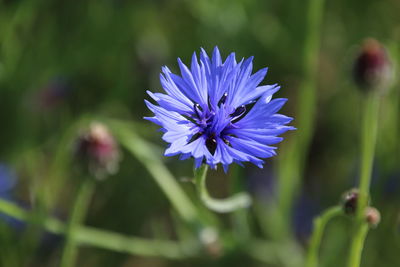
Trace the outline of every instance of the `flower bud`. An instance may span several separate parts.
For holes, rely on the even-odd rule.
[[[365,218],[368,224],[369,224],[371,228],[376,228],[379,223],[381,218],[380,213],[376,208],[372,207],[367,207],[365,213]]]
[[[345,213],[345,214],[350,215],[354,215],[356,211],[359,194],[358,189],[352,189],[347,192],[344,193],[342,197],[342,206]]]
[[[205,249],[207,253],[211,256],[215,258],[218,258],[222,253],[222,249],[221,244],[219,238],[218,232],[214,229],[210,227],[209,227],[202,229],[199,234],[199,238]]]
[[[377,41],[373,39],[367,39],[364,43],[359,55],[357,57],[355,61],[354,68],[354,77],[355,81],[360,88],[367,91],[374,90],[382,90],[386,89],[389,84],[391,76],[391,65],[386,51],[384,47]]]
[[[102,180],[107,176],[117,172],[120,159],[120,153],[119,148],[113,137],[106,126],[97,122],[93,122],[86,131],[83,132],[78,139],[77,143],[76,154],[77,158],[85,165],[91,175],[94,175],[97,179]]]

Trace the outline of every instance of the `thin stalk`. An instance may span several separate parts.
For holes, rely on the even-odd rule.
[[[298,129],[297,134],[283,147],[282,156],[278,166],[279,186],[278,202],[279,206],[278,210],[282,213],[285,222],[289,222],[293,200],[298,190],[303,174],[309,145],[312,137],[314,125],[314,118],[316,106],[316,102],[318,59],[320,44],[321,23],[323,14],[324,0],[308,0],[306,14],[306,21],[302,54],[302,82],[299,88],[298,103],[295,121],[295,125]],[[289,225],[286,225],[286,231],[289,231]]]
[[[348,266],[355,267],[359,267],[361,263],[362,252],[363,250],[365,240],[369,229],[368,225],[364,223],[362,224],[358,223],[358,227],[353,238],[350,249],[349,254]]]
[[[77,255],[77,242],[75,238],[75,234],[76,229],[84,220],[94,191],[95,185],[94,181],[88,177],[83,183],[79,189],[75,202],[73,206],[68,225],[66,235],[66,239],[62,254],[60,267],[68,267],[75,266],[75,263]]]
[[[231,217],[232,221],[233,229],[236,237],[242,242],[246,242],[250,239],[252,230],[249,221],[249,209],[241,209],[234,212]],[[238,165],[233,165],[231,171],[231,191],[239,191],[244,188],[243,179],[244,173],[244,169]]]
[[[193,246],[189,246],[172,241],[164,240],[151,240],[143,238],[127,236],[117,233],[79,225],[77,225],[74,230],[74,236],[76,245],[88,245],[99,248],[134,255],[154,257],[161,257],[169,259],[183,259],[195,255],[198,251],[193,250]],[[6,200],[0,199],[0,212],[16,219],[23,221],[32,223],[41,226],[49,232],[60,235],[67,233],[68,229],[67,225],[59,220],[51,217],[47,217],[43,220],[34,220],[32,214],[19,206]]]
[[[373,161],[375,150],[377,134],[378,124],[379,105],[380,99],[378,94],[371,92],[365,96],[363,106],[361,134],[361,157],[360,172],[359,195],[357,206],[356,221],[354,227],[354,232],[349,253],[348,267],[360,267],[361,257],[364,244],[364,241],[368,232],[368,227],[364,219],[365,214],[364,213],[368,202],[369,194],[369,189],[372,175]]]
[[[124,122],[113,120],[109,120],[108,123],[114,134],[120,143],[144,166],[164,193],[182,219],[187,223],[191,225],[197,225],[203,221],[196,207],[173,176],[158,157],[159,152],[150,144],[141,138]]]
[[[342,207],[338,206],[335,206],[325,211],[321,216],[314,219],[314,227],[309,247],[305,266],[308,267],[318,267],[318,262],[319,257],[318,257],[321,241],[327,224],[330,220],[339,215],[342,214]]]
[[[215,199],[210,196],[207,189],[206,183],[206,179],[208,167],[207,165],[203,164],[200,168],[195,171],[195,177],[196,187],[200,198],[206,207],[216,212],[222,213],[226,213],[234,211],[242,208],[246,208],[250,206],[252,202],[250,197],[247,193],[241,192],[243,193],[238,193],[230,197],[223,199]]]
[[[267,266],[294,267],[302,266],[301,265],[303,261],[303,251],[301,247],[297,243],[292,241],[274,242],[254,239],[256,240],[249,240],[244,248],[248,255],[257,260],[261,262],[267,263]]]

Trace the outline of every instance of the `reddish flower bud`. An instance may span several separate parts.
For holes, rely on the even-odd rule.
[[[87,130],[81,134],[81,135],[78,139],[76,153],[77,157],[88,169],[89,173],[93,175],[99,180],[103,179],[108,175],[116,173],[120,159],[120,155],[119,148],[113,137],[106,126],[100,123],[93,122]]]
[[[342,206],[345,213],[349,215],[354,215],[356,211],[359,194],[358,189],[352,189],[349,191],[344,193],[342,197]]]
[[[357,56],[354,67],[354,77],[357,84],[360,88],[367,90],[385,90],[388,86],[390,81],[391,75],[391,65],[386,51],[384,47],[377,41],[373,39],[367,39],[364,43],[359,55]]]
[[[206,252],[211,256],[215,258],[217,258],[221,256],[222,252],[222,247],[220,242],[218,233],[215,229],[211,228],[205,228],[200,231],[199,236],[200,240],[204,246]]]
[[[377,226],[379,223],[381,218],[380,213],[376,208],[372,207],[367,207],[365,213],[365,218],[369,225],[373,228],[377,227]]]

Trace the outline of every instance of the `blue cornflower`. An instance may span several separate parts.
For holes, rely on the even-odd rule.
[[[244,162],[250,162],[261,168],[264,162],[262,158],[274,157],[276,147],[270,146],[283,140],[279,135],[294,128],[286,125],[293,119],[276,113],[283,106],[287,99],[280,98],[272,100],[272,95],[281,88],[276,84],[259,86],[267,72],[267,68],[262,69],[252,75],[252,63],[253,57],[236,62],[235,53],[231,53],[223,63],[217,46],[215,48],[211,59],[202,48],[199,62],[195,52],[193,55],[190,69],[178,58],[181,76],[174,74],[165,65],[160,76],[161,84],[167,94],[147,92],[158,104],[157,106],[145,100],[147,106],[156,116],[145,118],[161,126],[164,133],[163,140],[170,144],[165,152],[165,156],[181,155],[181,159],[194,158],[196,169],[204,162],[214,168],[221,162],[226,172],[229,165],[234,162],[240,165]]]

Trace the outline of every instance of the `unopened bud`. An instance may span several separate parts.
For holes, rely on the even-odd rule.
[[[100,123],[93,122],[86,131],[84,131],[78,139],[77,143],[76,156],[86,167],[91,175],[95,176],[99,180],[103,179],[107,176],[117,172],[120,159],[120,155],[119,148],[113,137],[106,126]]]
[[[367,39],[364,43],[361,49],[360,53],[357,57],[355,61],[354,68],[354,78],[357,84],[361,89],[369,91],[370,90],[383,90],[387,88],[389,84],[391,77],[391,65],[386,51],[384,47],[377,40],[371,39]]]
[[[369,225],[373,228],[377,227],[377,226],[379,223],[381,218],[380,213],[376,208],[372,207],[367,207],[365,213],[365,218]]]
[[[200,240],[204,247],[207,253],[211,256],[215,258],[221,256],[222,250],[222,248],[220,242],[218,232],[214,229],[209,227],[201,230],[199,236]]]
[[[345,213],[346,214],[350,215],[354,215],[356,211],[359,194],[358,189],[352,189],[347,192],[344,193],[341,200],[343,209]]]

